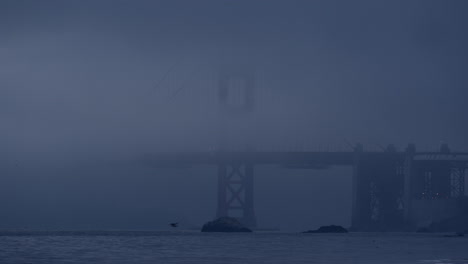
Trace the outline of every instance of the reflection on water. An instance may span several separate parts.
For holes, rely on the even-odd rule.
[[[0,264],[17,263],[208,263],[313,263],[432,263],[436,264],[449,263],[457,264],[464,263],[468,264],[468,238],[451,238],[435,234],[385,234],[371,233],[325,234],[265,233],[234,234],[187,232],[114,232],[97,231],[93,232],[0,232]]]
[[[429,260],[422,260],[421,263],[425,263],[442,264],[468,264],[468,258],[466,259],[447,259]]]

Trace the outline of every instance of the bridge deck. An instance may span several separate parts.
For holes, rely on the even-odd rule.
[[[213,164],[243,162],[257,164],[276,164],[288,166],[303,166],[310,165],[311,167],[318,166],[351,166],[353,163],[356,152],[271,152],[251,151],[241,152],[189,152],[167,153],[157,153],[145,155],[144,160],[145,163],[152,166],[183,166],[199,164]],[[468,160],[468,152],[461,152],[446,154],[442,154],[439,152],[420,152],[414,154],[415,160]],[[360,152],[359,154],[362,159],[371,160],[390,159],[403,160],[405,156],[406,152]]]

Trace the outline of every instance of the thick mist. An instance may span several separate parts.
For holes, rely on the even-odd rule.
[[[245,145],[261,150],[348,150],[348,143],[363,143],[366,149],[379,150],[391,142],[401,150],[410,142],[422,150],[434,150],[445,141],[455,150],[468,150],[466,114],[468,47],[466,10],[468,3],[464,1],[129,1],[7,1],[0,1],[0,185],[0,229],[165,229],[170,221],[179,221],[184,228],[196,227],[215,216],[216,200],[216,167],[200,166],[187,169],[157,169],[144,166],[138,159],[147,153],[170,151],[208,151],[216,149],[221,122],[227,123],[231,148],[241,148]],[[272,166],[256,167],[255,204],[259,226],[299,231],[330,223],[350,225],[351,168],[335,168],[328,170],[289,170]],[[255,111],[244,119],[222,120],[217,101],[218,72],[226,65],[230,67],[250,67],[255,75]]]

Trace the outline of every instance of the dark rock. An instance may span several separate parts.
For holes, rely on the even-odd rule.
[[[303,232],[304,233],[348,233],[348,230],[341,226],[333,225],[329,225],[331,226],[323,226],[316,230],[311,230]]]
[[[456,232],[455,234],[451,235],[444,235],[444,237],[464,237],[464,233],[462,232]]]
[[[429,226],[429,229],[434,232],[458,232],[467,234],[462,230],[468,231],[468,197],[464,196],[457,199],[457,206],[459,207],[460,213],[457,215],[434,222]]]
[[[445,219],[441,221],[432,223],[429,227],[430,230],[434,232],[457,232],[466,233],[461,231],[468,229],[468,214],[464,214],[462,215],[456,216],[451,218]]]
[[[250,229],[242,225],[237,219],[229,217],[222,217],[212,221],[211,221],[203,225],[201,232],[253,232]]]

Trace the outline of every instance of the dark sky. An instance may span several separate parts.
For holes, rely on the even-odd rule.
[[[368,150],[393,142],[400,150],[412,141],[418,149],[435,150],[441,142],[447,142],[454,150],[468,150],[468,128],[466,107],[468,80],[467,1],[185,1],[42,1],[0,0],[0,213],[0,228],[64,228],[162,229],[168,221],[179,220],[187,226],[195,226],[213,217],[215,206],[215,167],[200,167],[189,169],[163,170],[144,167],[133,161],[145,153],[172,150],[211,150],[215,148],[219,122],[216,94],[218,71],[227,65],[252,68],[256,75],[255,112],[245,119],[230,122],[230,141],[235,146],[252,145],[259,149],[345,149],[346,141],[363,143]],[[337,168],[327,171],[305,171],[258,167],[256,181],[256,208],[260,224],[292,230],[301,230],[332,222],[348,226],[350,211],[350,168]]]

